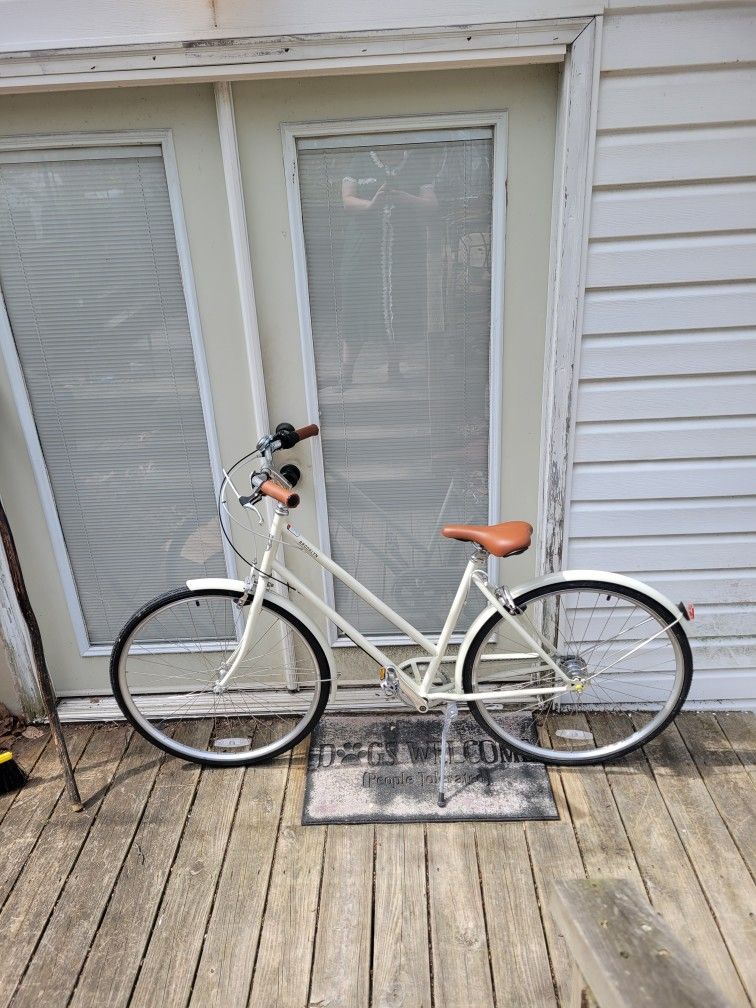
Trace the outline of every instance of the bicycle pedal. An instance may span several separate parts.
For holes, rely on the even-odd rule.
[[[399,690],[398,674],[395,668],[381,666],[378,671],[382,691],[388,697],[394,698],[398,696]]]

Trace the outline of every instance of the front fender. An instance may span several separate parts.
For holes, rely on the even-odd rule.
[[[326,658],[329,668],[329,672],[333,693],[337,688],[337,680],[333,664],[332,648],[327,643],[322,633],[309,617],[287,596],[267,588],[266,594],[271,600],[306,626],[320,645]],[[244,592],[245,582],[241,580],[222,578],[199,578],[187,580],[186,585],[190,591],[217,590],[223,589]]]
[[[665,608],[675,620],[681,617],[681,608],[675,605],[665,596],[653,588],[633,578],[618,574],[593,570],[566,570],[542,576],[511,589],[511,593],[514,599],[539,587],[549,587],[573,580],[603,582],[608,580],[620,586],[644,593]],[[470,627],[460,646],[455,667],[460,675],[470,647],[477,634],[483,626],[497,610],[493,605],[487,605]],[[689,615],[683,607],[682,616],[689,620]]]

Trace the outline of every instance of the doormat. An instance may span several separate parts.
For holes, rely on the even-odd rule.
[[[484,732],[470,714],[461,714],[451,725],[445,790],[446,806],[438,807],[437,797],[442,718],[434,715],[329,715],[322,718],[311,735],[302,824],[387,823],[481,820],[542,820],[559,818],[545,765],[528,761]],[[536,741],[531,718],[514,714],[511,723],[525,739]]]

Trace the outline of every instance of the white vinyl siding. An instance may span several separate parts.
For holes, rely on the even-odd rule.
[[[53,499],[42,491],[47,512],[60,525],[77,597],[69,603],[80,606],[87,639],[82,646],[110,644],[131,612],[150,597],[192,575],[226,573],[217,524],[207,441],[161,147],[41,150],[0,153],[0,278],[14,347],[17,353]]]
[[[685,11],[654,10],[651,3],[637,2],[637,10],[606,16],[599,92],[598,125],[568,528],[568,566],[614,569],[636,575],[677,600],[694,600],[698,617],[691,627],[696,672],[691,699],[753,701],[756,643],[756,169],[756,10],[744,6],[700,5]]]

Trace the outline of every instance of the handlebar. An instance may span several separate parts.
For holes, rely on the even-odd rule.
[[[299,440],[303,440],[310,437],[316,436],[319,432],[319,427],[315,424],[309,424],[301,428],[295,430]]]
[[[276,500],[288,508],[293,508],[297,507],[300,501],[299,495],[292,491],[288,490],[271,480],[266,480],[259,486],[258,491],[263,494]]]
[[[252,495],[248,497],[239,496],[239,501],[242,506],[252,505],[264,495],[274,499],[287,508],[296,508],[300,502],[299,495],[271,479],[263,479],[273,471],[272,460],[273,453],[279,450],[292,448],[300,441],[319,434],[319,427],[315,424],[309,424],[297,429],[288,423],[280,423],[273,435],[265,434],[258,443],[257,448],[265,463],[261,471],[252,474]],[[295,471],[298,480],[299,472],[295,466],[290,466]],[[282,470],[282,477],[286,478]]]
[[[317,435],[319,432],[319,427],[314,424],[310,424],[296,430],[290,423],[281,423],[276,428],[275,433],[268,442],[271,450],[288,449],[293,447],[301,440]],[[261,445],[267,440],[263,439]]]

